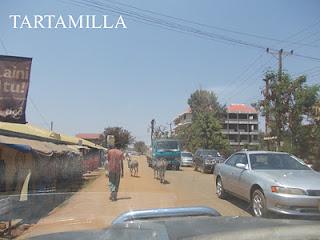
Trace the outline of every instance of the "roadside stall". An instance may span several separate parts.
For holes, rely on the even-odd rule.
[[[1,173],[0,182],[1,187],[0,196],[0,221],[11,222],[11,219],[30,219],[34,218],[33,212],[40,212],[37,210],[52,208],[57,201],[62,201],[61,196],[52,193],[69,191],[76,181],[78,186],[82,179],[82,167],[80,155],[80,151],[63,144],[58,144],[47,142],[0,135],[0,169]],[[31,213],[29,209],[33,209]]]

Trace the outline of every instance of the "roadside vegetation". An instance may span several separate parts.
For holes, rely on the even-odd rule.
[[[198,148],[211,149],[216,149],[223,153],[228,155],[230,152],[230,147],[227,139],[222,133],[222,127],[221,123],[223,120],[225,113],[226,113],[225,106],[219,103],[217,97],[214,92],[200,89],[191,94],[190,98],[188,99],[188,103],[192,113],[192,123],[189,125],[182,126],[178,128],[176,134],[177,138],[181,140],[183,148],[191,152],[195,152]]]
[[[315,169],[320,169],[320,126],[319,111],[320,95],[319,97],[320,86],[316,84],[308,85],[306,76],[293,77],[288,73],[282,73],[280,82],[277,73],[270,71],[265,74],[265,81],[269,81],[269,90],[264,92],[265,98],[256,105],[263,116],[269,115],[269,131],[267,135],[275,137],[276,140],[264,144],[263,148],[265,149],[285,151],[293,154],[314,165]]]

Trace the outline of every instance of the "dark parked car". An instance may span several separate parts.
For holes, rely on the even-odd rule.
[[[199,170],[204,173],[205,172],[213,173],[214,168],[217,163],[220,163],[224,161],[224,159],[217,150],[211,149],[212,150],[206,149],[198,149],[195,154],[194,157],[194,168],[196,171]]]

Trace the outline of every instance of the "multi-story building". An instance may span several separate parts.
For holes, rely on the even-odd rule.
[[[177,116],[173,121],[174,125],[173,132],[174,133],[179,127],[187,125],[192,123],[192,113],[190,108],[187,109],[187,110]]]
[[[222,133],[227,137],[229,141],[231,146],[236,149],[239,149],[248,147],[252,148],[259,145],[258,136],[259,132],[258,123],[258,113],[253,107],[243,104],[232,104],[227,107],[227,112],[224,120],[222,123],[223,128]],[[190,108],[188,110],[178,115],[173,121],[175,125],[174,130],[176,130],[180,127],[192,123],[192,113]]]
[[[223,125],[223,132],[228,138],[231,146],[235,148],[243,148],[249,146],[255,146],[259,145],[258,137],[259,131],[258,112],[253,107],[243,104],[232,104],[227,107],[227,113]]]

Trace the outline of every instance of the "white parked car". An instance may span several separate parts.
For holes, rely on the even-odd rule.
[[[193,157],[192,153],[188,152],[181,152],[181,166],[193,166]]]

